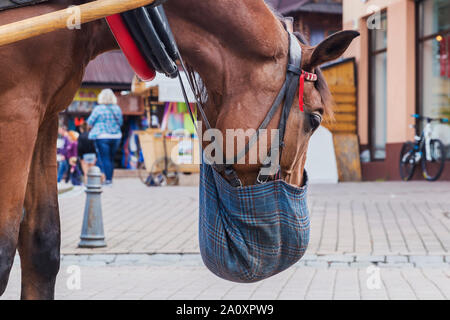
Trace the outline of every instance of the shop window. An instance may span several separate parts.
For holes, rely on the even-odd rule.
[[[450,118],[450,62],[449,58],[450,48],[450,0],[424,0],[419,3],[418,8],[418,59],[418,77],[417,81],[418,87],[418,112],[424,116],[435,117],[443,117]],[[450,160],[450,125],[438,124],[434,126],[434,135],[443,141],[447,148],[447,156]],[[417,127],[420,131],[423,127],[423,122]]]
[[[381,29],[369,29],[369,124],[370,122],[369,130],[370,148],[372,160],[383,160],[386,156],[387,128],[387,21],[386,12],[381,15]]]

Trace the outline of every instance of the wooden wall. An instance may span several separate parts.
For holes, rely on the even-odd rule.
[[[331,65],[322,69],[322,70],[334,99],[335,105],[334,111],[335,121],[323,124],[333,133],[348,133],[357,134],[357,119],[356,94],[355,63],[353,59],[349,59]]]
[[[334,99],[335,106],[334,111],[334,121],[328,121],[323,125],[332,132],[333,136],[339,177],[339,181],[361,181],[361,167],[359,155],[359,140],[357,134],[357,88],[355,74],[356,65],[354,59],[347,59],[322,68],[322,70]]]

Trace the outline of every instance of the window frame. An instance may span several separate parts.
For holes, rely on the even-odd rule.
[[[373,75],[374,66],[372,61],[377,55],[385,53],[387,56],[388,49],[388,45],[386,42],[386,47],[382,49],[373,50],[373,30],[368,29],[368,34],[368,145],[370,152],[370,158],[372,162],[377,161],[386,161],[386,154],[384,158],[374,158],[375,150],[375,144],[372,133],[374,129],[374,123],[375,119],[374,110],[375,106],[373,104],[374,91],[373,80],[372,81]],[[380,11],[382,18],[388,19],[387,12],[386,8]],[[387,73],[386,75],[386,82],[387,80]],[[387,35],[388,30],[386,30]],[[386,109],[387,111],[387,104]]]
[[[416,0],[415,5],[415,22],[416,27],[415,30],[416,35],[415,38],[415,48],[416,52],[415,56],[416,70],[416,79],[415,83],[416,95],[416,103],[415,110],[416,114],[422,114],[424,110],[423,99],[423,71],[424,67],[423,56],[423,45],[425,42],[435,38],[440,35],[442,36],[446,36],[450,34],[450,29],[444,30],[440,32],[436,32],[432,34],[426,35],[421,34],[422,30],[421,29],[422,18],[420,14],[421,12],[421,7],[426,0]],[[421,121],[417,120],[415,122],[415,127],[416,135],[420,135],[422,131]]]

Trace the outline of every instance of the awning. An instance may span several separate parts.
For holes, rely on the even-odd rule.
[[[110,87],[123,86],[127,86],[129,87],[132,81],[134,74],[125,57],[121,51],[111,51],[100,55],[90,62],[87,67],[83,79],[83,83],[86,84],[101,86],[102,85]]]
[[[284,15],[292,14],[298,12],[314,12],[319,13],[338,14],[342,14],[342,3],[323,0],[314,1],[310,0],[264,0],[268,3],[280,13]]]
[[[178,78],[173,79],[169,78],[162,74],[158,73],[153,81],[144,83],[146,88],[158,87],[158,98],[159,102],[185,102],[181,88]],[[195,97],[187,81],[185,73],[186,72],[180,71],[180,73],[186,88],[188,98],[191,103],[195,102]]]

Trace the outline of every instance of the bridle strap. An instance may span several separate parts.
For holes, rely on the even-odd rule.
[[[202,105],[200,102],[200,97],[197,96],[197,93],[191,80],[187,75],[186,77],[187,79],[192,92],[194,93],[194,97],[196,101],[196,106],[199,111],[204,122],[207,130],[212,129],[212,128],[207,118],[206,114]],[[182,90],[184,99],[187,107],[189,111],[190,116],[195,128],[197,133],[199,132],[199,131],[197,127],[195,118],[189,102],[183,80],[182,79],[180,71],[178,69],[178,76],[179,80]],[[186,74],[187,70],[183,60],[181,56],[181,54],[179,54],[179,59],[182,67]]]
[[[267,114],[265,118],[259,127],[256,132],[249,140],[244,149],[237,154],[232,161],[226,160],[226,164],[236,163],[245,156],[247,155],[250,150],[253,146],[258,140],[261,130],[267,129],[270,122],[273,118],[276,113],[279,109],[286,95],[286,92],[288,88],[288,78],[286,79],[277,97],[276,98],[274,103]]]
[[[288,31],[289,39],[289,61],[287,67],[286,78],[281,89],[269,111],[254,135],[249,140],[244,149],[241,151],[230,161],[224,158],[224,164],[219,164],[213,163],[212,166],[220,173],[224,175],[233,187],[242,187],[242,183],[232,165],[236,163],[241,159],[246,156],[252,147],[258,140],[261,130],[266,129],[278,110],[282,104],[283,106],[282,114],[279,125],[279,149],[277,159],[281,160],[281,153],[283,145],[287,122],[294,99],[302,76],[308,81],[317,81],[317,75],[305,72],[301,69],[302,49],[294,34]],[[186,76],[188,82],[195,97],[197,107],[205,124],[206,129],[212,129],[198,95],[190,77]],[[271,166],[270,160],[271,155],[269,150],[269,156],[264,160],[257,179],[257,183],[262,183],[267,182],[272,176],[279,176],[279,162],[276,171],[271,175],[262,175],[263,169]],[[184,84],[179,72],[178,71],[179,80],[190,115],[197,132],[199,132],[197,128],[193,111],[191,110]],[[180,54],[179,55],[181,64],[183,69],[187,70]],[[298,94],[303,96],[303,91]]]
[[[302,49],[294,34],[289,33],[290,39],[289,62],[287,70],[287,77],[286,81],[289,85],[284,104],[282,117],[280,121],[279,127],[280,131],[280,145],[283,146],[284,142],[284,138],[287,122],[290,112],[299,84],[299,79],[298,75],[302,74],[301,64],[302,54]]]
[[[296,38],[292,33],[288,32],[289,36],[289,60],[286,74],[286,78],[280,91],[262,123],[261,124],[254,135],[250,138],[244,149],[237,154],[232,161],[225,160],[225,170],[219,170],[220,173],[233,172],[230,182],[233,185],[232,181],[236,181],[233,183],[237,186],[242,184],[234,178],[238,176],[231,167],[231,164],[236,163],[241,159],[247,155],[250,150],[257,141],[262,130],[266,129],[278,110],[283,105],[282,115],[279,125],[279,139],[278,146],[283,146],[284,142],[284,138],[287,121],[295,95],[297,91],[298,83],[298,79],[297,75],[302,74],[301,65],[302,51],[301,47]],[[261,171],[271,165],[270,161],[271,155],[269,151],[269,155],[263,163],[263,166],[260,170],[258,177],[262,176]],[[280,158],[281,156],[281,152],[279,152]],[[284,98],[284,103],[282,103]]]
[[[276,149],[272,146],[266,158],[263,162],[263,165],[260,169],[257,179],[257,183],[265,183],[272,177],[279,174],[280,170],[280,166],[281,156],[284,145],[284,140],[287,123],[292,106],[299,84],[299,75],[302,75],[301,63],[302,55],[302,49],[295,36],[291,33],[289,33],[290,38],[289,61],[287,68],[286,81],[285,83],[288,87],[285,96],[281,118],[278,128],[279,130],[279,143]],[[262,173],[266,171],[274,164],[271,163],[272,155],[271,150],[276,150],[278,154],[276,158],[278,161],[275,172],[273,171],[268,174]]]

